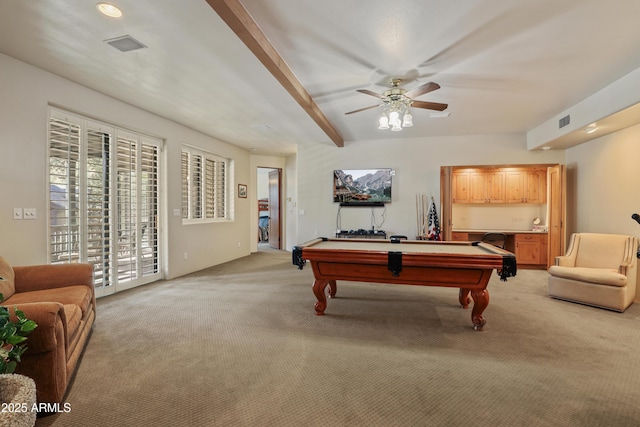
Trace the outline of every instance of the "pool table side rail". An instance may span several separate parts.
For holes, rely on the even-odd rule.
[[[516,258],[512,253],[493,246],[478,242],[447,242],[446,245],[477,246],[487,252],[485,253],[464,254],[460,253],[430,253],[427,259],[424,253],[402,252],[402,266],[435,267],[466,268],[486,268],[497,269],[501,279],[505,282],[508,277],[516,276],[517,269]],[[324,262],[340,262],[347,258],[355,261],[360,264],[379,264],[386,262],[389,251],[372,249],[364,251],[359,249],[342,249],[314,247],[318,243],[336,239],[319,238],[294,247],[292,251],[292,261],[299,269],[303,269],[307,259]],[[405,245],[418,244],[422,245],[429,244],[442,244],[442,242],[414,241],[404,241],[396,247],[400,250]],[[372,240],[360,239],[349,239],[370,243]]]

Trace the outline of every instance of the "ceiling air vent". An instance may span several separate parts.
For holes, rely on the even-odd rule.
[[[143,48],[146,48],[147,46],[138,41],[129,35],[119,37],[105,40],[103,40],[107,43],[121,51],[126,52]]]
[[[562,128],[570,124],[570,115],[567,115],[559,120],[559,128]]]

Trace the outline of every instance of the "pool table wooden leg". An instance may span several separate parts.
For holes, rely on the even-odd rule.
[[[337,290],[337,285],[335,280],[330,280],[328,281],[329,285],[329,297],[331,298],[335,297]]]
[[[325,280],[315,279],[312,287],[314,295],[315,295],[318,301],[315,303],[315,307],[316,315],[323,315],[327,305],[326,297],[325,293],[325,289],[328,284],[329,288],[329,296],[334,297],[337,291],[337,286],[335,280]]]
[[[482,315],[484,310],[488,306],[489,302],[489,293],[485,288],[480,290],[472,290],[471,295],[474,301],[474,304],[471,315],[475,330],[481,331],[486,322]]]
[[[468,289],[460,288],[459,295],[459,302],[462,308],[467,309],[471,300],[469,296],[470,290],[471,289]]]

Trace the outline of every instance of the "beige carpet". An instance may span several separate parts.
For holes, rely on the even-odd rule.
[[[157,283],[98,300],[97,322],[67,398],[72,411],[38,419],[37,426],[502,426],[640,426],[640,304],[636,303],[622,314],[551,299],[546,296],[546,271],[521,271],[507,282],[500,282],[495,274],[489,286],[491,301],[484,314],[487,321],[484,332],[473,331],[469,311],[457,307],[457,289],[344,282],[338,282],[338,298],[329,300],[325,317],[314,316],[311,269],[296,270],[287,252],[265,252],[174,280]]]

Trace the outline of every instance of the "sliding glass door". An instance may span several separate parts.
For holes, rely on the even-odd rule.
[[[49,254],[51,263],[86,262],[94,265],[96,295],[101,296],[160,279],[158,225],[160,140],[86,119],[63,111],[51,109],[49,125]]]

